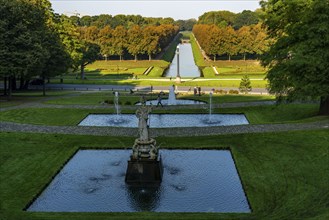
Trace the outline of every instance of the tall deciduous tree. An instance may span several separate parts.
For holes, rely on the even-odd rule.
[[[239,52],[241,55],[242,53],[245,61],[246,59],[246,54],[248,53],[252,53],[253,51],[252,44],[253,46],[253,41],[252,36],[250,30],[250,26],[244,26],[238,30],[237,33],[237,39],[238,43],[237,43]]]
[[[262,59],[263,66],[269,66],[269,71],[267,77],[269,80],[269,91],[280,98],[287,95],[289,100],[293,100],[308,97],[321,97],[319,113],[329,115],[329,49],[329,5],[328,0],[306,0],[302,1],[298,0],[285,1],[281,0],[269,0],[262,2],[262,6],[265,12],[265,23],[268,27],[268,31],[270,36],[276,39],[276,42],[270,47],[269,51]]]
[[[115,54],[120,56],[120,62],[122,59],[122,57],[124,53],[125,49],[127,45],[127,30],[122,26],[117,26],[114,30],[112,34],[113,34],[114,40],[113,39],[113,44],[116,45],[115,50]],[[115,17],[117,17],[116,15]]]
[[[149,60],[151,60],[152,53],[153,54],[155,54],[160,51],[159,38],[159,34],[157,33],[157,29],[153,26],[147,26],[149,27],[145,27],[142,32],[143,32],[143,37],[141,43],[144,54],[145,53],[149,56]]]
[[[93,62],[99,58],[100,54],[100,48],[97,44],[86,41],[83,41],[81,46],[80,51],[82,54],[82,58],[75,64],[79,65],[81,72],[81,79],[85,79],[85,75],[84,70],[87,65]]]
[[[127,34],[128,38],[127,38],[129,43],[127,45],[127,49],[130,54],[134,56],[135,61],[137,61],[137,55],[142,53],[142,49],[143,49],[141,44],[142,40],[142,31],[140,27],[141,26],[135,25],[130,29],[128,30]]]
[[[11,82],[16,81],[15,77],[19,76],[21,81],[21,88],[27,86],[31,77],[38,76],[53,76],[57,74],[61,71],[65,71],[69,64],[69,57],[61,41],[56,19],[52,11],[50,2],[47,0],[18,0],[8,1],[2,0],[0,3],[0,11],[1,19],[0,26],[1,32],[0,37],[1,53],[0,58],[1,68],[0,72],[6,77],[10,78],[9,89],[13,87]]]

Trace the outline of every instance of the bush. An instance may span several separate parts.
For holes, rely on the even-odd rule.
[[[129,101],[127,101],[126,100],[125,105],[131,105],[133,104]]]
[[[239,94],[239,91],[237,90],[229,90],[229,92],[227,93],[232,94]]]
[[[112,100],[105,100],[104,102],[108,104],[114,104],[114,101]]]
[[[227,94],[227,91],[225,90],[219,89],[221,90],[216,89],[214,92],[214,93],[219,94]]]

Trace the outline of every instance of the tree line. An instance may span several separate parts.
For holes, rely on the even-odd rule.
[[[19,79],[19,89],[26,89],[30,81],[33,77],[41,77],[43,81],[47,78],[63,74],[70,70],[71,71],[81,70],[81,78],[84,78],[84,67],[97,59],[102,58],[101,54],[106,55],[117,55],[121,56],[126,53],[129,53],[137,58],[137,54],[143,54],[152,55],[157,53],[167,45],[178,32],[179,28],[171,24],[162,24],[155,26],[148,26],[142,27],[135,25],[128,29],[120,25],[113,29],[109,25],[102,28],[91,26],[78,26],[68,16],[55,14],[52,9],[49,0],[0,0],[0,76],[4,81],[5,88],[4,93],[10,95],[12,90],[16,88],[16,80]]]
[[[262,9],[258,9],[254,11],[246,10],[245,10],[240,13],[235,13],[228,11],[213,11],[207,12],[200,16],[197,23],[200,24],[209,24],[209,25],[213,24],[217,26],[222,27],[230,26],[237,30],[244,26],[247,26],[254,25],[260,22],[262,17],[264,13]]]
[[[76,13],[76,15],[69,16],[73,23],[77,25],[77,26],[86,27],[94,26],[100,29],[107,27],[114,29],[119,26],[123,26],[124,28],[129,29],[136,25],[140,26],[142,28],[149,26],[171,25],[178,26],[180,31],[184,31],[186,30],[191,32],[193,25],[197,23],[196,19],[180,20],[175,21],[174,19],[169,17],[165,18],[143,17],[140,15],[121,15],[123,14],[113,16],[108,14],[104,14],[92,16],[87,15],[80,17]],[[70,13],[73,14],[75,13]]]
[[[137,56],[144,54],[148,55],[150,61],[152,56],[158,53],[168,45],[179,32],[179,27],[171,24],[163,24],[158,26],[148,26],[142,27],[138,25],[134,25],[128,29],[121,25],[114,28],[109,27],[111,26],[106,26],[100,29],[95,26],[78,27],[79,31],[82,38],[88,41],[99,45],[101,49],[101,54],[104,56],[119,56],[120,60],[122,60],[124,55],[131,54],[137,61]]]
[[[239,55],[243,56],[245,61],[247,54],[252,54],[261,55],[268,49],[270,41],[267,37],[266,31],[262,27],[261,22],[257,24],[248,26],[243,26],[236,31],[232,26],[226,26],[222,27],[212,24],[213,25],[205,24],[200,24],[194,25],[193,29],[193,33],[198,41],[205,53],[213,57],[215,62],[217,56],[228,56],[229,61],[233,55]]]

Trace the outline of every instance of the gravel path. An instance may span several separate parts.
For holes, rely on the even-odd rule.
[[[303,123],[281,124],[240,125],[230,126],[204,127],[174,128],[150,128],[150,134],[152,137],[165,136],[202,136],[207,135],[230,134],[255,133],[284,131],[299,130],[328,129],[329,127],[329,120],[317,121],[319,122]],[[137,128],[100,127],[74,126],[54,126],[40,125],[24,124],[9,122],[2,122],[0,124],[0,132],[20,132],[41,133],[64,134],[92,135],[99,136],[104,136],[108,135],[115,136],[128,136],[137,137],[138,133]],[[55,98],[57,97],[52,97],[47,99],[9,107],[1,108],[0,111],[4,111],[16,109],[33,108],[67,108],[90,109],[109,109],[113,110],[113,105],[66,105],[44,104],[43,101]],[[230,108],[250,106],[269,105],[274,105],[275,101],[257,101],[253,102],[246,102],[230,103],[214,104],[214,108]],[[165,106],[164,109],[174,109],[185,108],[188,106]],[[189,105],[188,108],[203,108],[208,105]],[[129,109],[136,109],[138,106],[122,106],[122,108]]]
[[[283,124],[269,124],[251,125],[247,125],[212,127],[205,127],[175,128],[150,128],[150,134],[152,137],[165,136],[203,136],[207,135],[230,134],[255,133],[272,132],[292,131],[297,130],[302,130],[329,129],[329,120],[307,123]],[[113,136],[123,136],[138,137],[137,128],[128,128],[106,127],[73,126],[51,126],[39,125],[23,124],[8,122],[0,122],[0,132],[22,132],[41,133],[64,134],[92,135],[97,136],[104,136],[108,135]]]

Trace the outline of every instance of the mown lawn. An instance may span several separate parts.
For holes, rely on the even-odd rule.
[[[46,104],[72,104],[93,105],[98,105],[106,100],[110,100],[110,101],[114,102],[114,96],[113,92],[99,92],[95,93],[87,93],[72,97],[63,97],[56,99],[45,101]],[[212,103],[240,102],[261,101],[274,100],[275,98],[274,96],[264,95],[227,95],[213,94],[212,99]],[[119,103],[123,105],[132,105],[140,101],[141,95],[131,95],[126,93],[120,92],[119,99]],[[202,101],[209,102],[209,96],[208,94],[200,96],[193,96],[195,95],[181,93],[177,95],[177,99],[190,99]],[[159,93],[149,93],[145,95],[149,99],[156,99],[158,94]],[[167,94],[162,97],[167,99],[168,94]]]
[[[131,213],[67,213],[27,212],[23,210],[33,197],[37,195],[63,165],[79,147],[90,148],[117,148],[121,149],[132,146],[134,137],[89,136],[23,133],[0,133],[1,142],[0,149],[0,198],[0,219],[16,220],[39,219],[68,219],[72,220],[93,219],[219,219],[328,219],[329,215],[328,211],[329,191],[328,185],[329,179],[329,134],[327,130],[317,130],[315,131],[304,131],[258,134],[225,135],[197,137],[158,137],[157,141],[162,148],[197,149],[220,149],[229,147],[232,151],[243,185],[252,208],[252,213],[247,214],[229,213],[155,213],[151,212]]]
[[[285,104],[277,106],[257,106],[251,107],[229,108],[214,108],[213,113],[244,113],[251,124],[282,123],[295,123],[315,121],[328,119],[327,115],[321,117],[317,116],[318,109],[318,105],[314,104]],[[50,108],[30,108],[9,110],[0,112],[0,120],[5,121],[21,123],[44,125],[69,125],[73,126],[77,124],[90,113],[105,113],[109,114],[116,113],[113,105],[105,109],[94,109]],[[207,104],[203,108],[197,109],[175,109],[177,110],[162,108],[154,109],[153,113],[167,113],[171,114],[176,113],[202,113],[206,114],[209,112]],[[134,114],[134,109],[126,109],[122,108],[122,113],[130,113]]]

